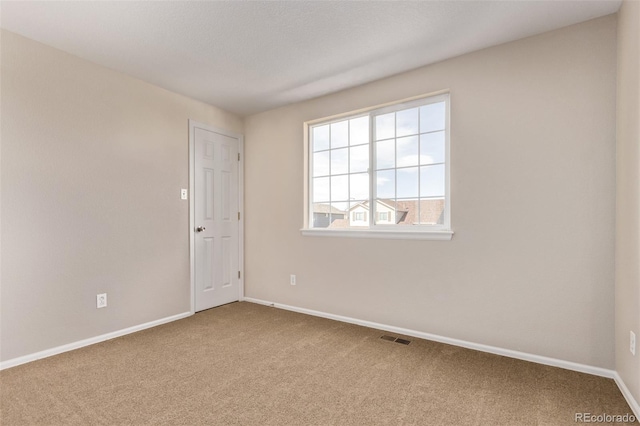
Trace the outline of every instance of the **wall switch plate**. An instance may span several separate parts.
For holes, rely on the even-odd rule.
[[[97,308],[102,308],[107,307],[107,293],[97,294]]]
[[[630,351],[635,357],[636,351],[636,336],[634,332],[632,331],[630,331]]]
[[[181,199],[183,200],[187,200],[188,196],[188,190],[186,189],[181,189]]]
[[[296,275],[292,275],[294,274],[290,275],[290,284],[293,285],[291,286],[296,285]]]

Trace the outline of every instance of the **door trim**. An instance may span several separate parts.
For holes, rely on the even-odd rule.
[[[188,119],[189,131],[189,248],[190,270],[190,310],[191,314],[195,313],[195,212],[195,129],[198,128],[234,138],[238,138],[238,152],[240,156],[238,163],[238,210],[240,213],[240,219],[238,225],[238,266],[240,273],[240,277],[238,281],[239,293],[239,300],[244,300],[244,195],[244,135]]]

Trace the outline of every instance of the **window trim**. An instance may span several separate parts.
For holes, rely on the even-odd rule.
[[[341,237],[364,238],[397,239],[432,240],[451,240],[453,236],[454,232],[450,230],[427,230],[423,231],[411,230],[406,230],[356,229],[350,229],[346,230],[342,229],[310,228],[300,229],[302,236],[323,237]]]
[[[450,240],[454,233],[451,226],[450,133],[450,90],[442,90],[376,106],[309,121],[303,123],[304,135],[303,139],[304,169],[304,211],[302,235],[307,236],[328,236],[337,237],[413,239]],[[376,210],[375,202],[370,203],[369,226],[364,229],[337,229],[315,228],[311,226],[313,222],[311,204],[311,197],[313,193],[312,167],[313,163],[313,151],[310,145],[312,128],[320,124],[325,125],[345,120],[367,116],[371,117],[369,124],[370,165],[373,164],[376,145],[374,139],[375,116],[410,108],[436,103],[445,101],[445,192],[444,197],[445,203],[443,224],[406,226],[388,225],[375,224]],[[376,171],[370,168],[370,201],[376,200],[376,189],[374,184]]]

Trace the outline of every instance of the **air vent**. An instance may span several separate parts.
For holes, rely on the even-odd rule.
[[[405,345],[409,345],[411,342],[408,340],[387,335],[384,335],[380,337],[380,339],[397,343]]]

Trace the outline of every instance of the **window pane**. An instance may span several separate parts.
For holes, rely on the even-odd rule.
[[[422,166],[420,172],[420,197],[427,197],[444,196],[445,182],[445,170],[444,165],[436,165],[432,166]]]
[[[380,198],[376,200],[376,219],[375,223],[382,225],[392,225],[396,223],[396,214],[395,201],[387,199],[380,199]]]
[[[390,170],[386,171],[380,171],[376,173],[377,197],[385,199],[391,199],[395,198],[395,170]]]
[[[317,178],[313,179],[313,202],[320,202],[329,201],[330,197],[329,190],[329,184],[330,182],[328,176],[323,178]]]
[[[409,136],[411,137],[397,138],[397,167],[416,166],[418,165],[419,157],[418,151],[419,141],[418,136]]]
[[[333,228],[338,227],[339,223],[337,222],[345,219],[346,212],[349,203],[345,202],[343,203],[313,203],[312,207],[313,209],[313,227],[318,228]]]
[[[349,226],[356,227],[365,227],[369,225],[369,204],[366,200],[362,202],[352,202],[348,216]]]
[[[377,142],[376,147],[376,169],[378,170],[387,168],[391,168],[395,167],[395,140],[391,139],[386,141],[381,142]]]
[[[324,151],[322,152],[318,152],[313,155],[313,176],[316,177],[321,176],[325,176],[329,175],[329,151]]]
[[[376,225],[394,225],[396,216],[395,203],[393,200],[385,200],[377,199],[376,202]]]
[[[420,129],[421,133],[442,130],[445,128],[445,102],[440,102],[420,107]]]
[[[412,168],[400,169],[397,170],[397,198],[407,198],[418,197],[418,167],[410,167]]]
[[[348,192],[349,189],[348,184],[349,177],[346,175],[342,176],[331,176],[331,201],[344,201],[349,199]]]
[[[397,137],[409,135],[415,135],[419,133],[418,128],[418,108],[414,108],[402,111],[396,112],[396,135]]]
[[[364,145],[350,148],[350,173],[359,172],[363,172],[368,170],[369,166],[369,145]]]
[[[317,151],[322,150],[329,149],[329,125],[325,125],[323,126],[313,127],[313,151]]]
[[[330,222],[330,212],[331,206],[327,203],[313,203],[312,207],[313,221],[313,228],[325,228],[329,226]]]
[[[333,214],[344,215],[349,207],[349,203],[347,202],[335,202],[331,204],[332,209],[331,213]]]
[[[436,224],[444,224],[444,214],[445,200],[442,198],[437,198],[435,199],[427,199],[421,200],[420,205],[420,215],[419,220],[421,224],[431,225]]]
[[[397,200],[396,204],[397,216],[397,225],[411,225],[415,224],[416,220],[418,204],[417,200]]]
[[[443,163],[445,160],[445,138],[444,131],[420,135],[420,164],[424,164]]]
[[[353,119],[349,121],[350,125],[349,131],[350,135],[350,145],[368,144],[369,140],[369,116],[364,116],[364,117]]]
[[[331,175],[344,174],[348,173],[348,147],[343,149],[331,150]]]
[[[376,116],[376,140],[380,140],[384,139],[393,138],[395,135],[395,114],[393,113],[388,114]]]
[[[350,174],[350,199],[369,199],[369,173]]]
[[[342,202],[338,203],[331,203],[331,211],[329,228],[344,228],[346,223],[348,223],[346,216],[349,204],[348,202]]]
[[[331,148],[342,147],[348,145],[348,121],[344,121],[340,122],[331,124]]]

